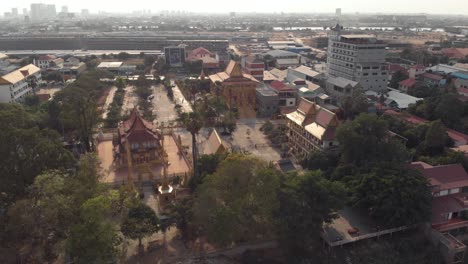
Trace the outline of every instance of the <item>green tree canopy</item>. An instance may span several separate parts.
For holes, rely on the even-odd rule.
[[[0,193],[4,194],[0,199],[0,203],[5,202],[9,203],[14,200],[16,196],[24,194],[26,187],[33,183],[35,177],[45,170],[54,169],[67,168],[74,164],[74,159],[69,151],[64,149],[58,135],[55,131],[48,129],[40,129],[34,116],[26,112],[21,105],[13,104],[0,104],[0,121],[2,133],[2,137],[0,137],[0,155],[2,158],[0,162]]]
[[[391,138],[390,134],[388,132],[388,123],[383,119],[371,114],[360,114],[355,120],[342,124],[337,131],[337,138],[340,144],[341,156],[341,161],[348,163],[353,163],[357,165],[362,165],[370,162],[383,161],[408,161],[409,155],[404,145],[398,141]]]
[[[438,120],[439,121],[434,121],[429,124],[428,127],[423,144],[420,146],[425,149],[425,152],[431,155],[435,155],[444,152],[447,140],[447,134],[446,129],[442,122]]]
[[[148,206],[141,202],[135,206],[130,208],[127,216],[123,220],[121,226],[121,230],[124,235],[125,236],[131,239],[138,239],[140,248],[142,244],[142,238],[149,236],[156,232],[160,230],[160,226],[159,220],[154,211]]]
[[[197,188],[194,210],[195,221],[206,233],[210,241],[222,245],[226,245],[270,236],[274,226],[273,212],[279,207],[276,195],[280,182],[278,173],[264,162],[252,157],[232,154],[223,161],[214,173],[206,177],[201,185]]]
[[[376,219],[385,226],[392,227],[422,223],[429,221],[431,216],[432,198],[427,179],[418,171],[396,163],[381,163],[366,171],[362,171],[351,180],[348,184],[353,191],[352,201],[353,205],[359,207],[367,209],[370,215]]]
[[[288,177],[278,193],[279,205],[276,215],[278,219],[278,233],[280,240],[291,256],[303,256],[312,249],[320,245],[320,235],[322,231],[322,226],[324,222],[330,222],[335,216],[336,211],[344,205],[346,192],[344,186],[340,183],[327,180],[323,177],[319,171],[310,171],[301,176],[295,175]]]

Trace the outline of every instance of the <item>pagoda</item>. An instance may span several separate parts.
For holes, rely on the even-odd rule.
[[[114,137],[113,142],[114,161],[121,166],[131,164],[137,165],[160,161],[162,160],[163,151],[162,142],[162,136],[160,132],[156,130],[153,124],[143,119],[136,108],[134,108],[128,120],[120,122],[117,133]]]

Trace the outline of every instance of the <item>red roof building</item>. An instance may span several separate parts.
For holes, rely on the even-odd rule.
[[[446,48],[442,49],[442,54],[450,59],[463,59],[467,57],[468,55],[468,48]]]
[[[428,123],[431,121],[412,115],[407,113],[397,112],[393,110],[389,109],[384,112],[384,114],[393,116],[400,119],[412,124],[418,125]],[[468,135],[462,133],[454,130],[452,129],[448,129],[447,127],[446,132],[447,130],[447,135],[454,141],[455,147],[466,145],[468,144]]]
[[[202,47],[197,48],[188,53],[187,60],[190,61],[202,61],[203,65],[203,69],[211,70],[214,69],[218,69],[219,67],[219,62],[214,54],[208,50]]]
[[[419,170],[427,179],[430,185],[433,197],[432,208],[432,217],[431,221],[433,228],[443,232],[462,227],[468,227],[468,221],[461,218],[461,212],[468,209],[468,194],[463,192],[464,188],[468,187],[468,175],[463,167],[459,164],[437,166],[433,166],[423,162],[413,162],[410,166],[415,169]]]
[[[258,57],[254,55],[250,55],[246,57],[243,57],[241,63],[243,71],[251,75],[258,80],[262,81],[264,73],[265,65],[264,61]]]
[[[147,163],[159,159],[162,154],[162,135],[154,128],[153,124],[143,119],[136,108],[134,108],[128,120],[123,121],[119,125],[117,135],[114,136],[113,145],[114,143],[114,155],[119,161],[121,165],[127,165],[128,159],[128,153],[130,153],[132,164],[138,164]]]
[[[417,82],[415,79],[414,79],[409,78],[404,80],[400,82],[399,83],[399,89],[405,92],[407,92],[411,89],[414,88]]]
[[[282,82],[276,80],[266,85],[271,89],[278,95],[280,108],[285,107],[296,107],[297,90],[294,88]]]

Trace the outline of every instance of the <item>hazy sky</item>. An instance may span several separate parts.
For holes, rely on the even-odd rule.
[[[122,0],[81,0],[77,1],[61,0],[43,0],[34,2],[50,4],[56,4],[58,12],[62,5],[67,5],[70,12],[77,12],[82,9],[86,8],[93,12],[100,10],[110,12],[130,12],[136,10],[150,9],[154,13],[161,10],[181,10],[196,12],[212,12],[225,13],[233,11],[240,12],[312,12],[329,13],[334,12],[335,8],[341,7],[343,13],[357,12],[364,13],[384,12],[405,13],[459,14],[468,15],[468,0],[445,0],[441,1],[431,0],[325,0],[295,0],[291,1],[279,0],[205,0],[135,0],[128,1]],[[30,7],[31,0],[1,0],[0,12],[10,11],[14,7],[18,8],[21,15],[22,9]]]

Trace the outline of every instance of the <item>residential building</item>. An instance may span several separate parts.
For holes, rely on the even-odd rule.
[[[278,94],[269,88],[263,82],[256,88],[256,107],[257,117],[262,118],[270,118],[275,115],[279,113],[279,98]]]
[[[459,71],[451,73],[451,75],[454,79],[455,78],[463,80],[468,80],[468,72],[466,71]]]
[[[426,69],[434,73],[445,74],[449,74],[454,73],[459,71],[463,71],[463,68],[456,67],[454,64],[454,66],[443,64],[439,64]]]
[[[296,111],[286,114],[288,130],[287,135],[290,152],[297,157],[303,157],[316,150],[323,150],[337,146],[338,143],[335,137],[336,132],[339,122],[335,113],[315,103],[305,99],[301,99]]]
[[[64,62],[63,66],[60,70],[64,76],[64,79],[67,80],[75,77],[82,73],[87,68],[86,63],[82,62],[81,63],[79,59],[72,57],[70,57]]]
[[[275,64],[276,68],[281,69],[286,69],[289,67],[296,67],[300,65],[301,64],[301,60],[299,55],[293,52],[281,50],[272,50],[270,51],[265,53],[265,56],[270,56],[275,59]]]
[[[465,59],[468,55],[468,48],[446,48],[442,49],[442,54],[452,60],[454,60]]]
[[[326,82],[326,90],[328,94],[336,100],[344,96],[351,96],[354,90],[361,89],[362,89],[362,87],[360,83],[341,77],[329,77]]]
[[[219,69],[220,65],[214,53],[212,53],[206,49],[201,47],[200,47],[188,53],[188,55],[186,61],[201,61],[202,63],[202,69],[207,72],[213,72]]]
[[[433,87],[437,87],[442,86],[446,84],[446,80],[443,76],[426,72],[420,75],[420,79],[426,84]]]
[[[263,80],[265,83],[273,82],[271,81],[277,80],[282,82],[287,81],[287,77],[288,71],[286,70],[282,70],[275,68],[272,69],[268,71],[264,71],[264,75]]]
[[[455,88],[459,89],[460,88],[468,89],[468,80],[459,79],[455,79],[454,83],[455,87]],[[467,95],[468,97],[468,94]]]
[[[289,82],[293,82],[298,79],[299,79],[311,82],[316,84],[320,84],[321,80],[325,77],[321,74],[313,70],[309,67],[301,65],[301,66],[295,68],[291,68],[287,69],[287,79]]]
[[[310,46],[317,49],[323,49],[327,47],[328,45],[328,37],[326,36],[315,36],[317,37],[312,37],[310,41],[312,41],[311,42]]]
[[[385,62],[386,44],[372,35],[358,35],[342,34],[342,26],[338,24],[329,32],[329,40],[327,61],[328,65],[328,77],[339,77],[360,83],[363,90],[372,90],[378,92],[385,91],[387,87],[388,75],[388,66]]]
[[[258,80],[261,81],[263,80],[265,65],[264,61],[257,55],[248,55],[250,56],[242,57],[241,62],[242,68],[244,72],[251,75]]]
[[[422,65],[414,65],[410,67],[408,71],[409,77],[409,78],[414,79],[419,79],[420,75],[424,74],[426,70],[426,68]]]
[[[36,88],[38,83],[42,81],[41,72],[39,68],[32,64],[29,64],[19,69],[0,77],[0,103],[19,102],[23,101],[24,97],[34,92]]]
[[[415,87],[417,83],[418,82],[414,79],[409,78],[404,80],[400,82],[399,83],[399,90],[404,91],[406,93],[411,89]]]
[[[143,119],[136,108],[134,108],[131,113],[129,119],[120,123],[117,132],[113,139],[113,151],[115,159],[120,166],[125,166],[129,164],[129,161],[132,165],[143,164],[147,164],[151,162],[161,160],[163,153],[162,140],[162,136],[150,121],[149,122]]]
[[[428,179],[433,197],[432,206],[432,213],[431,224],[433,228],[442,232],[464,227],[468,227],[468,219],[463,219],[462,216],[463,212],[468,209],[468,175],[462,165],[458,164],[434,166],[428,164],[420,161],[411,163],[411,167],[412,167],[422,172],[423,175]]]
[[[294,88],[282,82],[278,81],[274,81],[269,84],[266,85],[271,89],[277,94],[278,94],[279,100],[279,106],[282,107],[289,107],[296,106],[297,94],[297,90]]]
[[[42,70],[45,70],[54,67],[59,67],[63,66],[64,60],[53,55],[45,55],[40,57],[33,63],[37,66]]]
[[[468,220],[465,216],[468,209],[468,175],[461,164],[453,164],[449,165],[433,166],[424,162],[419,161],[411,163],[410,167],[419,171],[428,181],[432,195],[431,224],[431,228],[428,233],[431,240],[437,247],[444,258],[446,263],[463,263],[466,247],[462,241],[457,236],[458,232],[450,234],[453,231],[467,230],[468,226]]]
[[[376,98],[378,102],[374,102],[376,103],[380,103],[381,97],[379,96],[383,95],[384,102],[383,102],[387,107],[395,109],[403,110],[408,108],[411,104],[415,104],[419,101],[424,100],[421,98],[417,98],[401,92],[395,89],[393,89],[389,88],[389,91],[384,94],[380,94],[377,93],[373,91],[367,91],[365,92],[366,96],[374,98]]]
[[[231,61],[228,65],[225,71],[210,75],[209,78],[212,83],[212,88],[213,92],[220,92],[229,106],[237,109],[241,118],[255,117],[256,99],[256,88],[259,82],[252,75],[243,73],[239,62]]]

